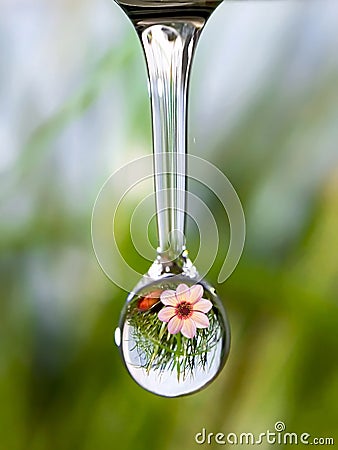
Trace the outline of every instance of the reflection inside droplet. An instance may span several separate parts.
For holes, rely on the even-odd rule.
[[[149,391],[162,396],[173,397],[190,394],[203,388],[215,378],[223,366],[228,355],[230,342],[230,330],[223,306],[214,289],[204,281],[197,281],[183,275],[169,275],[149,284],[142,283],[129,295],[121,317],[118,335],[115,340],[121,351],[122,357],[130,374],[137,383]]]

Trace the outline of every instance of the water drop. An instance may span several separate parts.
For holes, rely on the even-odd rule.
[[[222,368],[228,355],[230,342],[230,331],[226,315],[222,303],[210,285],[204,281],[198,281],[180,274],[165,276],[158,280],[146,283],[146,277],[128,297],[120,319],[121,338],[120,349],[123,360],[132,378],[145,389],[158,395],[169,397],[174,397],[190,394],[201,389],[210,383],[218,374]],[[188,321],[194,333],[190,336],[184,335],[184,328],[174,334],[169,325],[172,320],[180,321],[184,323]],[[173,295],[169,300],[173,305],[168,305],[168,291]],[[172,315],[170,321],[163,321],[163,316],[168,319]],[[197,301],[201,293],[201,299]]]
[[[119,327],[115,333],[115,341],[120,349],[123,360],[132,378],[145,389],[161,396],[174,397],[190,394],[206,386],[218,375],[228,357],[230,342],[230,331],[224,308],[214,289],[205,281],[201,281],[196,269],[189,259],[185,244],[186,178],[186,117],[189,74],[196,45],[201,32],[207,20],[220,1],[210,2],[174,3],[166,0],[157,4],[147,1],[128,2],[123,0],[116,0],[132,21],[141,40],[147,63],[152,116],[155,196],[159,246],[157,250],[157,257],[147,273],[129,296],[122,312]]]

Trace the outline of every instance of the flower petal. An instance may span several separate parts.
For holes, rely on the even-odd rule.
[[[174,290],[166,290],[161,293],[160,298],[161,302],[165,305],[176,306],[177,302],[176,296]]]
[[[199,311],[205,313],[209,312],[212,307],[212,305],[211,301],[207,300],[202,298],[193,305],[193,310],[195,311]]]
[[[170,306],[168,306],[163,308],[162,308],[158,314],[158,318],[163,322],[169,322],[170,319],[175,315],[175,311],[174,307]]]
[[[197,302],[198,301],[202,298],[203,294],[203,288],[201,285],[197,284],[190,288],[190,302],[193,303]]]
[[[191,318],[183,320],[183,323],[184,321],[181,331],[181,333],[188,338],[192,338],[195,336],[196,332],[196,325],[194,321]]]
[[[189,287],[185,284],[179,284],[176,290],[177,303],[179,303],[183,301],[191,303],[190,302],[190,291]]]
[[[194,311],[190,319],[194,321],[197,328],[205,328],[209,327],[209,320],[207,316],[203,313],[202,312]]]
[[[183,320],[178,318],[176,315],[175,316],[171,318],[168,324],[168,330],[170,334],[176,334],[181,331],[181,329],[183,325]]]

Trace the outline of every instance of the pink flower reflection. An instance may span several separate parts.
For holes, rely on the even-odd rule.
[[[174,290],[168,290],[161,292],[160,299],[165,306],[158,314],[158,318],[163,322],[168,322],[168,330],[170,334],[176,334],[180,332],[188,338],[192,338],[195,336],[197,328],[207,328],[209,325],[209,320],[206,314],[212,307],[212,303],[208,300],[202,298],[203,294],[203,287],[197,284],[189,288],[186,284],[179,284],[175,292]]]

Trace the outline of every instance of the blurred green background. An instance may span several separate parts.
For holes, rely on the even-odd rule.
[[[39,0],[2,0],[0,22],[0,214],[1,281],[0,290],[0,450],[197,449],[193,436],[204,427],[211,432],[262,432],[273,429],[277,419],[285,422],[288,431],[307,432],[314,436],[337,436],[338,404],[338,294],[338,3],[334,0],[223,3],[208,23],[197,50],[191,82],[189,129],[189,153],[208,159],[228,176],[241,198],[247,221],[247,238],[242,260],[229,280],[217,288],[228,310],[233,332],[231,357],[218,379],[202,393],[181,399],[163,399],[145,392],[132,381],[122,365],[112,335],[127,293],[114,286],[100,270],[91,247],[90,222],[93,203],[104,180],[123,164],[151,151],[149,110],[144,59],[135,33],[119,8],[108,0],[64,0],[52,3]],[[221,261],[221,254],[207,278],[215,284]],[[129,227],[121,226],[120,232],[127,252]],[[218,202],[211,196],[206,200],[217,217]],[[145,273],[150,261],[137,261],[138,270]]]

